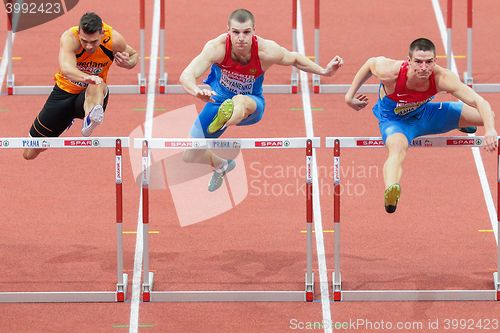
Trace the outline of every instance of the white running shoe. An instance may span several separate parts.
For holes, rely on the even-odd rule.
[[[90,136],[95,128],[96,127],[102,123],[104,118],[104,110],[102,106],[100,105],[95,105],[94,107],[84,119],[81,134],[86,137]]]

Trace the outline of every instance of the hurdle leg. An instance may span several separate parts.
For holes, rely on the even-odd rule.
[[[341,301],[342,297],[341,275],[340,266],[340,195],[341,191],[340,186],[340,142],[337,138],[334,143],[334,270],[332,274],[333,292],[333,301]]]
[[[159,78],[158,82],[159,88],[159,93],[163,95],[166,91],[166,87],[168,80],[168,76],[165,70],[165,14],[166,16],[165,9],[165,0],[160,0],[160,20],[159,43]]]
[[[308,139],[306,145],[306,213],[307,235],[307,240],[306,247],[307,245],[306,264],[306,284],[305,289],[307,302],[312,302],[314,298],[314,278],[312,270],[312,237],[313,215],[312,185],[312,140]]]
[[[153,274],[149,272],[149,246],[148,242],[149,232],[149,164],[149,154],[148,141],[144,139],[142,150],[142,212],[143,234],[143,267],[144,281],[142,286],[143,302],[150,302],[153,277]]]
[[[121,139],[116,139],[115,156],[115,172],[116,194],[116,225],[117,247],[117,271],[116,300],[119,302],[124,302],[126,297],[126,293],[128,282],[128,275],[123,273],[123,235],[122,231],[123,213],[122,186],[122,150]]]
[[[314,51],[315,63],[319,65],[320,63],[320,0],[314,0]],[[320,93],[320,87],[321,85],[320,76],[316,74],[312,74],[313,90],[314,93]]]
[[[447,34],[447,46],[446,50],[447,62],[447,69],[451,71],[452,55],[452,24],[453,0],[447,0],[447,18],[446,22]]]
[[[6,82],[7,92],[8,95],[13,95],[14,91],[13,92],[14,86],[14,79],[12,59],[13,39],[14,38],[12,28],[11,20],[8,17],[7,22],[7,27],[8,31],[7,38],[7,78]]]
[[[473,84],[472,69],[472,0],[467,0],[467,70],[464,74],[464,83],[468,85],[471,89]]]
[[[500,146],[497,149],[497,230],[496,234],[497,256],[497,271],[493,273],[494,286],[496,291],[496,301],[500,301],[500,283],[499,279],[500,265],[500,247],[499,243],[500,239],[499,235],[500,227],[500,196],[499,198],[500,192]],[[497,143],[500,144],[500,138]]]
[[[297,44],[297,17],[298,13],[297,8],[298,4],[298,0],[292,0],[292,51],[297,52],[298,49]],[[294,93],[294,94],[298,92],[298,86],[299,76],[298,71],[296,67],[292,66],[291,81],[291,92]]]

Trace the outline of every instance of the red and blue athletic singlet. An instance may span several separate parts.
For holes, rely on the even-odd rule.
[[[411,144],[413,139],[423,135],[427,135],[445,133],[458,127],[461,115],[463,104],[458,102],[431,102],[437,91],[434,72],[429,79],[429,86],[427,90],[422,92],[411,90],[406,87],[407,76],[409,65],[405,60],[401,66],[394,92],[379,99],[373,108],[373,112],[379,121],[379,127],[384,143],[389,136],[398,133],[403,133]],[[379,89],[383,89],[382,83]]]
[[[374,107],[374,113],[378,118],[391,119],[400,119],[407,116],[413,116],[423,112],[425,104],[433,99],[437,92],[437,91],[434,73],[432,73],[429,79],[429,86],[427,90],[421,92],[408,89],[406,85],[409,63],[405,60],[401,66],[398,76],[395,89],[393,93],[385,96],[377,102],[378,108]]]
[[[231,56],[232,50],[232,46],[229,33],[226,38],[226,49],[225,56],[222,62],[212,65],[210,74],[204,82],[209,85],[217,94],[215,97],[225,99],[231,98],[235,95],[241,94],[244,95],[262,95],[262,88],[264,77],[264,72],[262,69],[258,53],[258,44],[257,37],[253,35],[251,49],[251,55],[249,63],[244,65],[233,60]]]

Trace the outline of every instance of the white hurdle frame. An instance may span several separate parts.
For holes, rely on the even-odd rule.
[[[168,74],[164,69],[165,55],[164,57],[165,43],[165,0],[161,0],[160,39],[159,46],[160,44],[160,77],[158,82],[160,94],[185,94],[187,93],[180,84],[168,84]],[[291,79],[290,84],[263,84],[263,93],[268,94],[295,94],[298,92],[299,82],[299,77],[298,70],[292,66]],[[297,52],[297,4],[298,0],[292,0],[292,50]],[[205,83],[199,86],[204,89],[209,87]]]
[[[467,71],[463,73],[463,82],[479,93],[500,93],[500,84],[492,83],[487,83],[479,84],[473,82],[472,66],[473,52],[473,0],[467,0]],[[345,94],[348,90],[351,84],[321,84],[320,75],[313,75],[313,93],[322,93]],[[447,42],[447,68],[451,71],[452,43],[452,33],[453,27],[452,23],[453,7],[453,0],[447,0],[446,24]],[[315,27],[314,34],[314,39],[315,61],[319,64],[320,40],[320,0],[314,0],[314,23]],[[360,93],[377,93],[379,88],[379,84],[364,84],[359,90]]]
[[[303,301],[312,302],[314,298],[314,275],[312,271],[312,237],[313,215],[312,184],[312,164],[313,148],[320,148],[320,138],[313,138],[263,138],[241,139],[207,139],[175,138],[149,139],[139,138],[134,140],[134,145],[136,149],[142,148],[142,184],[143,248],[143,266],[144,278],[142,289],[143,302],[212,302],[243,301],[250,302]],[[306,215],[307,233],[305,287],[304,291],[231,291],[157,291],[153,290],[154,282],[154,273],[149,271],[149,245],[148,241],[149,221],[149,167],[150,163],[149,154],[149,149],[305,149],[306,157]]]
[[[73,149],[92,148],[115,148],[115,173],[116,195],[116,226],[117,248],[117,282],[115,291],[66,291],[60,292],[56,291],[34,292],[0,292],[0,303],[17,303],[78,302],[124,302],[127,294],[128,276],[123,270],[123,248],[122,231],[123,211],[122,188],[122,147],[129,147],[130,138],[120,137],[95,137],[91,138],[71,137],[49,138],[16,137],[12,138],[0,138],[0,155],[2,150],[7,149],[40,148],[48,149],[69,148]]]
[[[346,94],[351,84],[321,84],[320,76],[313,73],[312,80],[313,88],[313,92],[317,94],[321,93],[338,94]],[[316,64],[320,65],[319,60],[320,62],[320,0],[314,0],[314,57]],[[358,91],[360,93],[377,93],[379,88],[379,84],[363,84]]]
[[[333,148],[334,182],[334,270],[332,274],[333,296],[333,301],[473,301],[500,301],[500,286],[498,275],[500,268],[500,248],[497,244],[497,271],[493,275],[494,289],[488,290],[343,290],[340,265],[340,185],[341,179],[340,164],[341,148],[380,148],[385,147],[381,137],[326,137],[326,148]],[[454,136],[450,137],[438,136],[425,136],[414,139],[410,147],[482,147],[485,137],[467,136]],[[497,153],[498,169],[497,167],[497,194],[500,194],[500,147]],[[500,226],[500,216],[497,209],[497,226]],[[496,240],[498,245],[499,238],[498,234]],[[499,203],[499,199],[497,196],[497,208]]]
[[[467,0],[467,71],[463,73],[463,82],[479,93],[500,93],[500,84],[496,83],[474,83],[472,70],[473,48],[473,0]],[[447,45],[448,49],[447,56],[447,68],[451,70],[452,41],[452,33],[453,27],[452,23],[453,9],[453,0],[447,0],[447,20],[446,24],[447,28]]]
[[[11,20],[7,19],[7,58],[7,80],[6,78],[7,95],[49,95],[55,85],[37,85],[15,86],[15,76],[13,72],[13,62],[12,58],[13,52],[13,38],[14,34],[12,30]],[[111,94],[145,94],[146,90],[145,65],[145,0],[139,0],[140,32],[140,52],[139,50],[140,71],[137,75],[137,85],[109,85],[108,87]],[[52,81],[48,79],[47,81]]]

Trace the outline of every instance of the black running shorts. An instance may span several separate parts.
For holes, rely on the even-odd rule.
[[[85,90],[78,94],[71,94],[61,89],[56,85],[55,85],[45,104],[33,123],[29,132],[31,137],[59,137],[72,123],[74,118],[84,119],[85,115],[84,107],[85,95]],[[105,110],[108,102],[109,94],[109,90],[103,102],[103,109]]]

